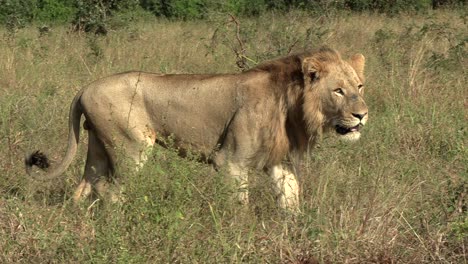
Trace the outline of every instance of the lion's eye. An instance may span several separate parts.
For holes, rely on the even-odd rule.
[[[358,86],[358,90],[361,91],[363,87],[363,84],[359,84]]]
[[[344,95],[344,92],[342,88],[338,88],[334,90],[334,92],[340,95]]]

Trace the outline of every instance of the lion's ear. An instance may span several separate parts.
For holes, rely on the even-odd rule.
[[[308,57],[310,58],[305,58],[302,63],[302,70],[304,75],[306,79],[310,79],[310,81],[320,78],[324,70],[322,63],[315,58],[313,57]]]
[[[360,55],[359,53],[352,56],[349,63],[354,69],[360,78],[363,79],[364,75],[365,59],[365,58],[361,53]]]

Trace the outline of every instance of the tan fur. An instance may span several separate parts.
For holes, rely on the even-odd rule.
[[[367,121],[367,108],[358,87],[363,81],[364,58],[361,54],[353,56],[349,63],[341,59],[340,55],[332,49],[323,48],[316,51],[294,55],[267,62],[242,74],[204,75],[166,75],[138,72],[121,73],[94,82],[78,93],[71,106],[69,146],[64,159],[60,165],[46,175],[47,179],[54,178],[63,173],[73,159],[79,139],[79,123],[82,114],[86,119],[85,124],[89,134],[89,147],[84,177],[73,198],[79,200],[90,195],[92,189],[99,192],[116,169],[116,162],[122,158],[117,157],[120,149],[140,166],[145,162],[148,151],[155,143],[165,146],[164,139],[170,136],[182,154],[186,151],[194,151],[216,167],[226,167],[243,190],[239,196],[242,202],[248,201],[247,184],[247,173],[250,168],[266,169],[274,180],[280,206],[298,210],[298,184],[293,173],[282,167],[282,163],[290,152],[304,153],[310,143],[314,143],[324,131],[341,127],[342,137],[353,140],[359,138],[358,123],[360,127]],[[344,94],[338,93],[337,88],[341,88]]]

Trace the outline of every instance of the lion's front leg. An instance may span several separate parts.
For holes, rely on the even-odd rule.
[[[290,171],[286,169],[281,165],[277,165],[269,168],[269,173],[272,178],[274,184],[274,188],[277,196],[277,200],[279,207],[289,210],[295,211],[299,211],[299,186],[295,175]]]
[[[230,163],[228,164],[229,174],[234,178],[237,194],[236,192],[237,200],[243,205],[247,205],[249,201],[248,186],[248,167],[241,164],[235,163]]]

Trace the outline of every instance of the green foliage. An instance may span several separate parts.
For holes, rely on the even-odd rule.
[[[24,26],[32,21],[35,13],[37,9],[37,2],[34,0],[0,0],[0,23],[6,26],[9,31],[14,31],[18,28],[24,27]]]
[[[404,12],[411,11],[422,11],[426,10],[430,8],[432,4],[432,0],[415,0],[417,1],[409,0],[397,0],[393,1],[381,0],[345,0],[344,3],[345,7],[349,8],[355,11],[374,10],[380,12],[390,14],[395,14],[404,11]]]
[[[204,17],[206,13],[205,5],[203,0],[173,0],[169,5],[169,11],[167,16],[185,19],[199,19]]]
[[[106,34],[107,30],[106,25],[108,16],[111,15],[111,10],[115,7],[115,3],[112,1],[88,0],[78,0],[75,2],[76,12],[72,23],[76,30],[84,30],[85,32],[89,32]]]
[[[269,8],[265,0],[251,0],[253,1],[245,0],[232,0],[223,2],[223,4],[219,4],[219,6],[213,6],[212,9],[215,10],[221,10],[235,15],[250,16],[258,15],[265,12]]]
[[[460,241],[462,241],[468,239],[468,216],[465,215],[465,217],[460,219],[459,221],[452,223],[451,229],[452,234]]]
[[[35,19],[40,22],[52,23],[56,23],[61,24],[61,23],[70,22],[74,15],[75,11],[72,0],[38,0],[37,5],[37,10],[35,15]]]
[[[0,0],[0,23],[6,25],[11,29],[19,28],[33,21],[45,23],[64,23],[71,22],[78,29],[93,32],[106,31],[110,17],[128,12],[132,13],[139,8],[159,17],[188,20],[206,18],[210,14],[222,12],[244,17],[261,15],[268,11],[285,12],[295,9],[305,10],[312,13],[330,13],[338,10],[367,11],[375,11],[393,15],[398,13],[411,11],[416,12],[425,11],[431,8],[437,8],[443,6],[449,6],[464,5],[463,0],[396,0],[392,1],[380,0],[345,0],[333,1],[315,0],[311,1],[305,0],[275,0],[271,1],[261,0],[229,0],[225,1],[207,0]]]
[[[206,14],[206,5],[205,1],[201,0],[174,0],[170,1],[160,0],[141,0],[141,6],[145,9],[151,11],[154,15],[158,16],[162,16],[170,18],[193,19],[198,19],[203,18]]]
[[[165,5],[165,1],[159,0],[140,0],[141,7],[146,10],[150,11],[152,13],[156,16],[166,16],[168,13],[169,15],[169,7],[166,3]]]

